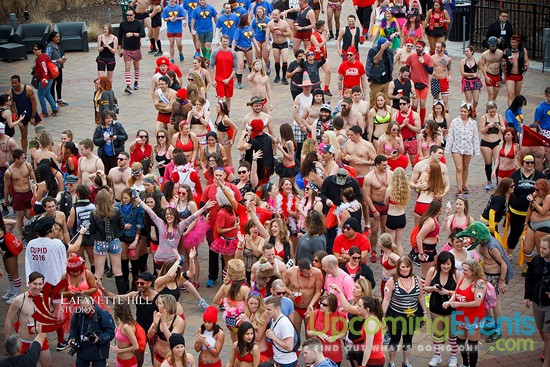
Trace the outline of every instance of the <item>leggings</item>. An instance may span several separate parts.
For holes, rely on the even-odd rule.
[[[403,340],[403,351],[412,351],[412,342],[414,334],[414,331],[406,329],[406,333],[404,335],[402,329],[396,327],[395,329],[391,326],[389,326],[390,334],[389,351],[398,351],[400,341],[402,336]],[[406,316],[405,317],[406,320]]]
[[[62,92],[63,72],[63,68],[58,67],[59,73],[58,77],[54,79],[50,92],[55,101],[63,99],[62,98]],[[57,92],[57,100],[55,97]]]
[[[358,7],[356,11],[357,16],[362,28],[364,29],[364,32],[368,31],[372,12],[372,6],[369,6],[365,7]]]
[[[463,365],[470,367],[476,367],[478,358],[478,341],[470,341],[466,342],[466,340],[457,338],[457,342],[463,361]]]
[[[516,214],[509,210],[510,218],[510,222],[509,226],[510,228],[510,232],[508,238],[508,248],[512,250],[517,246],[519,240],[524,228],[525,216]]]

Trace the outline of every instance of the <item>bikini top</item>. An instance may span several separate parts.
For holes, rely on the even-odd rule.
[[[193,150],[193,142],[191,138],[192,137],[188,137],[188,142],[184,144],[181,140],[181,136],[177,138],[176,147],[182,150],[184,152],[192,152]]]
[[[115,337],[117,342],[126,343],[130,343],[129,338],[122,333],[122,323],[120,326],[115,329]]]
[[[391,270],[395,269],[397,265],[396,264],[392,265],[391,265],[389,261],[390,260],[389,256],[386,260],[387,261],[383,261],[383,255],[380,259],[380,262],[383,268],[387,270]]]
[[[515,151],[513,146],[508,153],[505,153],[505,146],[503,143],[503,146],[499,152],[499,156],[513,159],[515,158]]]
[[[495,135],[500,133],[499,129],[496,127],[492,127],[488,129],[486,133],[489,134],[493,134]],[[489,123],[493,123],[488,121],[488,116],[486,113],[485,118],[486,122],[485,123],[486,127]],[[498,125],[501,125],[500,116],[501,115],[497,115],[498,117]]]
[[[229,128],[229,127],[223,124],[223,118],[218,122],[216,123],[216,127],[219,133],[220,132],[228,132]]]
[[[478,69],[478,67],[477,62],[474,62],[474,65],[471,67],[468,65],[467,60],[464,64],[464,72],[467,73],[477,73]]]
[[[162,319],[157,326],[157,328],[156,333],[159,339],[163,341],[167,341],[167,340],[163,332],[161,331],[160,326],[160,322],[162,322]],[[170,325],[168,329],[171,332],[173,329],[175,321],[177,317],[175,314]]]
[[[378,111],[376,111],[373,121],[374,125],[388,123],[391,119],[391,115],[390,113],[386,111],[386,116],[383,117],[379,115]]]
[[[235,353],[236,359],[239,361],[243,362],[252,363],[253,361],[253,357],[250,351],[243,357],[237,349],[237,353]]]

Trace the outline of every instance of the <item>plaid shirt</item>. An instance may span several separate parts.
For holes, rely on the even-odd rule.
[[[307,134],[303,133],[303,132],[300,127],[301,126],[297,124],[296,121],[293,121],[292,127],[296,143],[303,143],[307,138]]]

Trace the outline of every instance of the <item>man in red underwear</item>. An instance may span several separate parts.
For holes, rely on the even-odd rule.
[[[298,0],[299,7],[297,17],[294,23],[294,37],[293,48],[295,53],[298,50],[303,42],[303,49],[308,49],[311,43],[311,37],[315,22],[315,15],[313,9],[309,5],[307,0]],[[292,11],[293,9],[288,10]]]
[[[430,80],[430,76],[434,70],[432,58],[430,55],[425,53],[425,42],[419,39],[416,43],[416,53],[412,53],[407,59],[406,65],[410,68],[411,81],[413,82],[418,102],[419,100],[420,110],[420,120],[423,127],[426,114],[426,102],[428,95]],[[414,111],[418,111],[418,105],[412,106]]]
[[[523,82],[523,76],[527,71],[529,66],[528,51],[524,47],[518,34],[514,34],[510,40],[510,46],[504,51],[503,62],[505,66],[504,72],[505,74],[506,86],[508,97],[508,106],[511,105],[515,97],[521,94],[521,90]]]
[[[501,83],[502,69],[502,63],[504,52],[498,48],[498,38],[493,36],[488,39],[489,49],[483,52],[480,58],[478,65],[480,73],[484,76],[485,84],[487,88],[488,97],[488,101],[495,101],[498,95]]]
[[[20,234],[22,231],[24,218],[30,219],[30,210],[32,207],[32,202],[33,194],[31,190],[31,183],[35,183],[35,175],[30,163],[26,162],[26,153],[21,149],[16,149],[13,153],[13,163],[9,166],[4,175],[4,203],[8,203],[10,192],[12,196],[12,203],[13,209],[16,213],[17,217],[17,226]]]
[[[224,99],[230,111],[231,106],[231,98],[233,97],[234,87],[234,76],[237,69],[237,55],[229,46],[230,37],[226,35],[221,35],[221,48],[216,49],[211,55],[210,64],[210,71],[212,79],[212,83],[216,91],[216,96],[220,99]]]

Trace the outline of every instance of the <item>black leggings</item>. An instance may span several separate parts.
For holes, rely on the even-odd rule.
[[[397,352],[399,349],[399,345],[402,336],[403,342],[403,351],[412,351],[412,342],[414,334],[414,331],[408,330],[405,334],[401,333],[404,331],[400,328],[395,328],[395,330],[391,329],[389,346],[389,350]]]
[[[365,7],[358,7],[356,11],[357,16],[362,28],[364,29],[364,32],[368,31],[369,29],[370,20],[372,12],[372,6],[369,6]]]
[[[466,340],[457,338],[457,342],[463,361],[463,365],[470,367],[476,367],[478,358],[478,341],[468,341],[466,347]]]
[[[52,84],[50,92],[54,100],[57,101],[62,99],[62,92],[63,72],[63,68],[59,67],[58,66],[59,73],[58,77],[54,79],[53,83]],[[57,100],[56,97],[56,92],[57,94]]]
[[[516,247],[521,236],[523,232],[525,220],[525,216],[515,214],[509,210],[510,218],[510,222],[509,226],[510,228],[510,232],[508,238],[508,248],[512,250]]]

